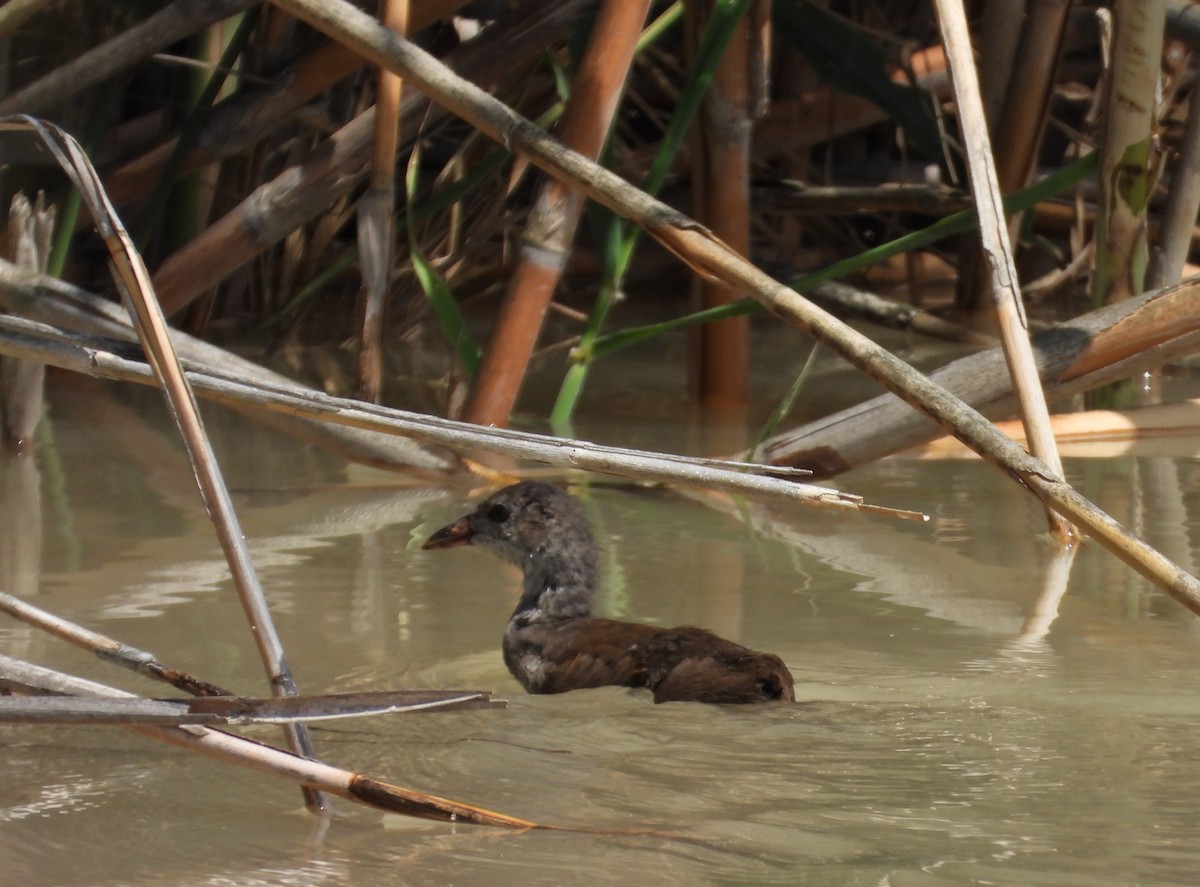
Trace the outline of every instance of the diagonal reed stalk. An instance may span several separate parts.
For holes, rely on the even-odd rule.
[[[328,793],[384,811],[433,820],[497,826],[520,829],[537,828],[554,828],[388,783],[215,729],[191,726],[183,727],[142,726],[131,725],[123,728],[147,737],[262,773],[299,783],[305,792]],[[59,694],[135,698],[132,693],[0,655],[0,686],[22,694]]]
[[[296,687],[227,489],[201,421],[195,399],[171,341],[167,325],[143,261],[107,197],[98,176],[77,140],[53,125],[22,115],[0,120],[0,126],[33,132],[42,140],[82,196],[109,251],[113,276],[136,328],[144,350],[164,393],[168,408],[180,429],[204,503],[207,507],[267,674],[273,695],[295,695]],[[289,725],[284,729],[291,747],[302,756],[315,757],[311,738],[304,725]],[[314,813],[328,813],[328,803],[320,792],[305,788],[305,803]]]
[[[1057,480],[1063,477],[1062,464],[1049,422],[1049,412],[1032,352],[1014,257],[1002,204],[1001,191],[981,99],[963,0],[934,0],[953,81],[970,182],[979,221],[979,239],[1008,366],[1032,453],[1046,464]],[[1051,534],[1062,543],[1072,540],[1077,533],[1068,521],[1047,505],[1046,515]]]

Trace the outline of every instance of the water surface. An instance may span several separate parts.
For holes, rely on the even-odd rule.
[[[314,729],[317,748],[330,763],[533,820],[576,826],[661,829],[690,839],[525,833],[412,821],[337,802],[338,819],[317,829],[290,785],[204,760],[115,729],[0,727],[0,869],[5,883],[28,885],[489,884],[1192,884],[1199,864],[1200,778],[1193,767],[1200,655],[1196,621],[1095,545],[1082,547],[1062,588],[1039,508],[1008,480],[978,462],[893,459],[841,478],[840,486],[881,504],[928,511],[928,525],[578,478],[605,553],[604,614],[663,624],[695,623],[783,657],[795,674],[801,704],[743,708],[651,703],[646,693],[612,688],[548,697],[525,696],[500,662],[499,638],[515,600],[516,574],[478,551],[419,551],[422,538],[475,501],[471,490],[403,489],[381,475],[353,469],[217,411],[209,419],[296,677],[304,692],[405,687],[479,687],[510,700],[507,710],[362,719]],[[52,396],[54,446],[34,474],[6,462],[5,538],[17,540],[4,581],[45,608],[157,653],[167,662],[246,693],[262,693],[261,671],[209,526],[156,400],[114,389],[59,384]],[[1069,459],[1068,472],[1081,489],[1190,569],[1194,558],[1195,464],[1182,457]],[[172,694],[22,626],[0,621],[0,651],[156,696]],[[648,422],[628,437],[683,443],[689,429]],[[581,432],[613,441],[621,430],[596,426]],[[274,730],[247,731],[274,742]]]

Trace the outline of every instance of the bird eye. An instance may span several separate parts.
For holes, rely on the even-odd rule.
[[[502,504],[495,504],[488,510],[488,518],[495,523],[502,523],[508,519],[510,513],[508,507]]]

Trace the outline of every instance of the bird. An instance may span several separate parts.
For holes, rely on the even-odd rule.
[[[523,569],[522,593],[504,631],[502,648],[505,665],[529,694],[551,694],[610,685],[650,689],[655,703],[678,701],[726,704],[795,700],[793,678],[783,661],[773,654],[757,652],[697,627],[666,628],[591,616],[600,579],[599,553],[586,514],[579,500],[554,484],[529,479],[498,490],[466,515],[435,532],[422,546],[429,550],[475,545]]]

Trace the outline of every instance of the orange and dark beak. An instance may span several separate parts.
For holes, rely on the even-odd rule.
[[[474,534],[469,525],[468,517],[464,516],[434,533],[421,547],[425,550],[443,549],[471,544]]]

